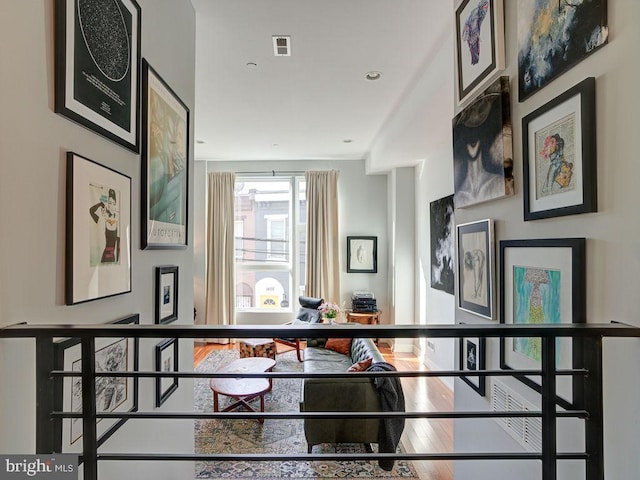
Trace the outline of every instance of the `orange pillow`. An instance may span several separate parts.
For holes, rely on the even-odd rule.
[[[324,348],[346,355],[350,355],[350,352],[352,340],[351,338],[331,338],[327,340]]]
[[[364,360],[363,360],[352,365],[348,370],[348,372],[355,372],[364,371],[368,369],[372,363],[372,359],[371,357]]]

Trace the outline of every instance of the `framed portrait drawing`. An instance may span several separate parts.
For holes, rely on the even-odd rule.
[[[522,121],[523,143],[524,203],[524,221],[591,212],[597,211],[596,144],[595,89],[595,78],[589,77],[546,104],[524,117]]]
[[[463,0],[455,13],[457,93],[457,104],[462,104],[480,90],[485,83],[496,76],[505,66],[504,19],[503,0]]]
[[[518,66],[519,102],[523,101],[606,44],[608,40],[607,11],[607,0],[596,0],[575,2],[540,0],[518,0],[517,11]]]
[[[493,261],[494,255],[493,222],[490,218],[485,220],[457,225],[458,284],[458,308],[488,319],[494,319],[494,284]]]
[[[141,9],[135,0],[113,0],[105,3],[89,0],[55,0],[55,112],[121,145],[135,153],[139,153],[139,109],[141,22]]]
[[[155,372],[178,372],[179,368],[178,349],[178,341],[176,337],[171,339],[166,339],[159,343],[155,348]],[[155,406],[159,408],[167,399],[178,387],[178,377],[156,377],[155,382],[156,387],[155,400]]]
[[[459,338],[459,362],[460,370],[466,372],[472,372],[485,369],[485,351],[486,339],[475,337],[473,338]],[[486,390],[486,376],[461,376],[460,378],[481,396],[485,396]]]
[[[347,273],[377,273],[377,237],[373,236],[347,236]]]
[[[585,322],[586,302],[585,253],[586,242],[584,238],[561,238],[559,239],[507,240],[500,242],[500,321],[506,324],[565,324]],[[541,369],[541,338],[513,338],[500,339],[500,366],[504,369]],[[556,343],[556,369],[580,368],[582,364],[582,349],[579,339],[557,338]],[[578,377],[558,376],[557,381],[557,404],[564,408],[572,408],[574,398],[581,398],[582,380]],[[538,392],[542,391],[539,377],[516,376],[524,383]]]
[[[430,203],[430,238],[431,260],[431,287],[445,292],[454,295],[454,234],[455,228],[453,195],[449,195]]]
[[[161,266],[156,268],[156,293],[155,297],[156,307],[155,324],[164,324],[174,322],[178,317],[178,266]]]
[[[66,265],[65,292],[66,305],[71,305],[106,297],[131,292],[131,246],[130,242],[131,220],[131,178],[72,152],[67,152],[66,225],[65,260]]]
[[[143,249],[187,248],[188,177],[189,110],[176,94],[149,64],[143,59],[142,81],[143,85],[142,97],[143,101],[142,170],[141,232]]]
[[[453,119],[454,200],[455,209],[462,208],[512,195],[514,194],[513,161],[512,154],[512,127],[510,113],[509,86],[509,77],[501,76],[480,94]]]

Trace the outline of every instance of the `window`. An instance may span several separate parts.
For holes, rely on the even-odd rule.
[[[244,251],[244,220],[235,220],[235,225],[234,229],[235,233],[235,259],[242,259]]]

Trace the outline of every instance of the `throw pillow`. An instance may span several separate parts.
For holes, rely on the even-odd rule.
[[[348,369],[348,372],[355,372],[364,371],[368,369],[372,363],[373,357],[372,359],[371,357],[354,364]]]
[[[352,338],[329,338],[326,343],[324,348],[346,355],[350,355]]]

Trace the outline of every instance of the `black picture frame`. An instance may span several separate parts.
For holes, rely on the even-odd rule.
[[[131,178],[105,166],[72,152],[68,152],[67,157],[65,268],[65,301],[68,306],[131,292]]]
[[[500,240],[500,321],[505,324],[536,323],[560,323],[565,324],[586,322],[586,238],[556,238],[544,239]],[[539,338],[508,338],[500,338],[500,369],[541,369]],[[582,368],[583,363],[583,346],[579,338],[559,338],[556,345],[558,369]],[[583,396],[583,383],[581,378],[574,376],[569,377],[559,376],[556,383],[557,387],[556,403],[564,409],[580,407],[578,403]],[[541,392],[539,377],[516,375],[517,379],[537,392]],[[514,312],[527,312],[531,314],[530,319],[514,318]],[[542,314],[543,319],[548,318],[549,322],[531,321],[531,316],[538,317]]]
[[[99,12],[94,10],[94,2],[79,3],[75,0],[55,0],[55,90],[54,111],[135,153],[139,152],[141,28],[141,9],[135,0],[115,0],[106,3],[102,2]]]
[[[177,249],[186,248],[188,243],[188,196],[190,111],[184,103],[147,61],[142,59],[142,86],[143,120],[141,164],[142,168],[141,215],[141,249]]]
[[[524,221],[593,212],[597,212],[597,195],[595,78],[589,77],[529,114],[522,118],[524,191]]]
[[[448,195],[437,200],[430,202],[430,255],[431,261],[430,284],[431,288],[443,291],[451,295],[455,295],[455,269],[454,264],[455,250],[454,246],[455,226],[454,203],[453,195]]]
[[[482,337],[475,337],[471,338],[461,337],[459,340],[459,367],[461,371],[470,372],[486,369],[486,338]],[[461,376],[460,378],[482,397],[486,395],[486,376]]]
[[[377,236],[347,236],[347,273],[377,273]]]
[[[155,292],[155,324],[168,324],[178,319],[178,287],[179,283],[178,266],[161,266],[156,267]]]
[[[172,338],[161,341],[155,348],[155,371],[159,373],[174,372],[179,372],[178,343],[178,338]],[[160,407],[169,397],[172,393],[178,389],[178,377],[155,377],[155,406]]]

